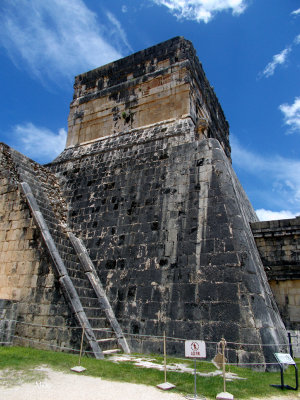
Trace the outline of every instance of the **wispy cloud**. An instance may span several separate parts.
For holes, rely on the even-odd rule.
[[[286,63],[288,59],[288,55],[292,52],[294,46],[296,46],[300,44],[300,35],[297,35],[294,39],[292,43],[285,48],[279,53],[274,55],[271,62],[268,63],[264,69],[259,75],[261,77],[263,76],[268,78],[269,77],[273,75],[277,67]]]
[[[108,19],[111,23],[111,28],[110,33],[111,37],[115,35],[116,41],[120,39],[123,44],[125,44],[126,48],[130,50],[132,52],[133,50],[128,42],[126,34],[119,21],[111,12],[106,12],[106,15]],[[123,11],[123,7],[122,9],[123,13],[127,11]]]
[[[294,44],[296,45],[300,44],[300,33],[299,36],[298,34],[294,40]]]
[[[277,155],[263,156],[245,149],[234,136],[231,138],[233,163],[239,173],[247,177],[247,182],[249,182],[249,191],[251,186],[251,192],[254,193],[256,198],[260,197],[260,203],[264,203],[264,208],[270,210],[278,212],[289,212],[293,215],[300,215],[300,160],[287,158]]]
[[[295,10],[290,14],[295,15],[299,15],[300,13],[300,8]]]
[[[203,22],[207,23],[219,12],[227,11],[231,11],[235,15],[239,15],[245,11],[248,0],[151,0],[155,3],[167,7],[173,15],[180,19],[194,20],[198,22]]]
[[[293,132],[298,131],[300,134],[300,97],[296,97],[293,104],[290,105],[286,103],[279,106],[279,108],[282,112],[284,114],[284,118],[285,124],[289,126],[290,128],[290,132]]]
[[[283,50],[278,54],[274,55],[272,61],[269,63],[267,65],[261,74],[265,76],[265,77],[269,77],[273,75],[278,65],[281,65],[285,63],[287,59],[288,54],[291,52],[291,47],[289,46]]]
[[[21,68],[27,67],[32,74],[45,82],[49,81],[55,81],[59,78],[73,78],[74,75],[99,66],[122,57],[121,47],[126,52],[131,49],[126,38],[125,33],[120,24],[112,15],[103,13],[101,23],[97,19],[97,15],[88,8],[82,0],[53,0],[49,1],[41,0],[2,0],[0,20],[0,45],[6,48],[13,62]],[[113,30],[115,34],[114,41],[109,33]]]
[[[66,143],[67,131],[63,128],[59,129],[58,134],[46,128],[36,126],[30,122],[25,123],[14,126],[11,131],[9,137],[10,138],[7,142],[9,145],[22,153],[38,162],[43,163],[50,162],[63,151]]]

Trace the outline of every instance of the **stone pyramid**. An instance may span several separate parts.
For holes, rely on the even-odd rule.
[[[232,168],[229,138],[229,127],[217,98],[206,77],[191,43],[180,36],[76,77],[68,122],[68,136],[66,148],[59,157],[45,167],[50,173],[55,175],[67,207],[67,222],[70,230],[84,243],[106,293],[107,298],[127,339],[130,349],[136,352],[159,352],[163,349],[161,337],[166,331],[168,354],[184,355],[184,339],[200,339],[206,341],[208,358],[215,356],[217,342],[224,336],[228,344],[228,356],[231,362],[259,364],[264,368],[270,362],[274,362],[273,352],[286,349],[286,332],[271,293],[250,227],[250,222],[258,221],[255,213]]]

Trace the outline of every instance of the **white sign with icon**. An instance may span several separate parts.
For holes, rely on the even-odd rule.
[[[185,357],[190,358],[206,358],[206,346],[204,341],[196,340],[189,340],[185,341]]]

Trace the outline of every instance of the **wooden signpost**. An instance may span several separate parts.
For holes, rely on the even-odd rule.
[[[79,361],[78,366],[72,367],[71,370],[78,373],[82,372],[86,370],[86,368],[82,367],[81,364],[82,353],[83,343],[85,329],[84,325],[83,327],[81,339],[81,344],[80,348]]]
[[[167,371],[166,354],[166,339],[165,330],[164,332],[164,383],[157,385],[158,388],[164,390],[169,390],[176,387],[176,386],[168,382],[167,381]]]
[[[222,364],[223,378],[223,392],[217,394],[216,399],[219,400],[233,400],[234,398],[234,396],[226,391],[226,373],[225,369],[226,361],[227,361],[225,357],[226,340],[223,338],[222,338],[218,345],[221,347],[221,353],[218,353],[216,357],[214,358],[218,358],[219,362],[220,360]],[[218,355],[219,357],[219,358],[217,357]]]

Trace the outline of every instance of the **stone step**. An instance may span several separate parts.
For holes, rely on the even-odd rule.
[[[93,318],[104,317],[103,312],[100,307],[100,303],[98,306],[94,307],[84,307],[84,310],[88,318]]]
[[[98,298],[94,297],[87,297],[81,296],[83,297],[80,297],[81,302],[84,309],[87,308],[95,308],[99,306],[99,302]]]
[[[105,350],[104,349],[103,354],[107,355],[117,353],[122,351],[119,349],[108,349],[110,350]]]
[[[108,327],[108,322],[106,318],[88,318],[89,321],[92,328],[104,328]]]
[[[71,278],[74,285],[74,286],[83,288],[87,288],[89,289],[91,288],[91,284],[87,277],[83,278],[85,279],[78,277],[74,277],[72,278]]]
[[[67,260],[68,259],[71,257],[74,257],[74,262],[75,260],[75,256],[72,252],[72,250],[69,246],[62,244],[58,243],[54,238],[54,241],[59,252],[62,258]],[[77,262],[77,259],[76,260]]]
[[[107,338],[97,339],[97,342],[101,344],[102,343],[109,342],[113,342],[111,341],[117,342],[117,338],[115,337],[109,337]]]
[[[96,340],[100,340],[110,338],[114,333],[111,327],[107,328],[104,327],[100,328],[93,328],[93,332],[95,336]]]
[[[93,288],[79,287],[75,285],[74,286],[80,298],[81,297],[91,297],[95,296],[95,292]]]
[[[81,272],[83,277],[82,279],[86,279],[84,277],[86,276],[81,267],[79,262],[77,260],[75,263],[72,256],[72,259],[69,259],[65,261],[65,264],[66,268],[71,270],[71,273],[73,269],[75,271],[79,271]]]
[[[65,264],[66,268],[71,279],[76,278],[82,279],[83,280],[87,279],[86,275],[85,274],[82,270],[79,269],[80,267],[80,265],[78,265],[78,269],[72,268],[68,267],[65,262]],[[87,296],[82,296],[85,297],[89,297]]]
[[[93,328],[94,333],[101,332],[109,332],[109,333],[113,332],[112,328],[110,327],[106,327],[104,328]]]

